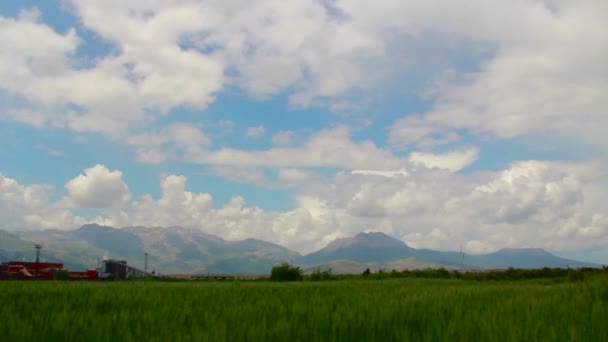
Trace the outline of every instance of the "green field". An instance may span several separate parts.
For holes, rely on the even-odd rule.
[[[306,341],[608,341],[608,279],[603,275],[575,283],[564,280],[532,280],[489,282],[447,279],[400,279],[281,283],[247,281],[215,282],[192,281],[186,282],[0,282],[0,341]]]

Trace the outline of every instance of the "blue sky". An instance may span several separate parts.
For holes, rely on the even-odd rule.
[[[600,250],[608,243],[608,214],[602,206],[606,184],[606,92],[608,84],[603,58],[608,50],[604,2],[591,0],[574,3],[524,0],[509,3],[469,0],[462,3],[383,0],[373,4],[358,0],[322,1],[167,1],[161,6],[153,2],[73,1],[5,1],[0,7],[0,229],[72,229],[91,221],[116,226],[186,226],[231,239],[257,237],[307,253],[334,239],[370,230],[383,231],[419,248],[452,249],[456,240],[471,253],[483,253],[506,247],[542,247],[556,253],[606,263],[608,256]]]

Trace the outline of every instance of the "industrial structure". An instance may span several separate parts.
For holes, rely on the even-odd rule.
[[[154,275],[145,271],[132,266],[129,266],[125,260],[115,260],[112,259],[108,260],[103,260],[100,267],[98,269],[98,277],[102,279],[110,278],[115,279],[121,279],[123,280],[137,278],[143,278],[147,276],[154,276]]]
[[[98,279],[98,271],[95,269],[90,269],[82,272],[78,271],[70,271],[63,268],[63,263],[47,262],[8,261],[10,262],[0,264],[0,280],[32,280],[36,279],[47,280],[91,280]]]
[[[22,261],[11,261],[0,264],[0,280],[98,280],[111,279],[122,280],[138,278],[142,278],[150,276],[155,277],[154,273],[150,273],[132,266],[129,266],[125,260],[117,260],[111,259],[98,262],[98,267],[84,271],[70,271],[64,268],[63,263],[55,262],[40,262],[40,253],[41,245],[36,244],[36,258],[34,262]],[[147,268],[147,252],[146,254],[146,270]]]

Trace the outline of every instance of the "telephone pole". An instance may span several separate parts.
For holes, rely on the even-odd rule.
[[[40,244],[35,244],[36,253],[35,266],[35,275],[37,279],[39,275],[39,270],[40,254],[40,250],[42,247],[42,245]]]

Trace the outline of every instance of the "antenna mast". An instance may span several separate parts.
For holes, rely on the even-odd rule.
[[[35,266],[35,274],[37,279],[39,275],[39,270],[40,254],[40,250],[42,247],[42,245],[40,244],[35,244],[36,253]]]

